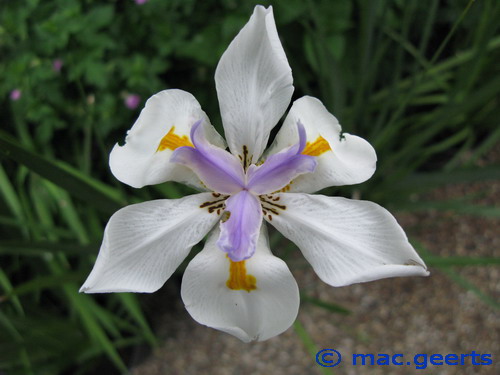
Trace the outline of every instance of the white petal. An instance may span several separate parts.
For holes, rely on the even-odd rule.
[[[290,102],[293,91],[293,81],[290,67],[277,33],[272,7],[266,8],[257,5],[249,21],[231,43],[218,64],[215,76],[216,86],[226,138],[232,153],[243,158],[243,146],[247,147],[252,161],[256,163],[266,146],[270,132],[284,113]]]
[[[325,282],[334,286],[344,286],[349,284],[399,276],[428,276],[425,264],[410,244],[404,232],[395,219],[387,210],[372,202],[351,200],[337,197],[291,193],[289,194],[279,194],[279,203],[286,206],[285,210],[280,210],[279,215],[274,215],[270,223],[299,247],[318,275]]]
[[[335,117],[329,113],[322,103],[316,98],[305,96],[295,101],[268,154],[275,153],[298,142],[297,124],[299,120],[305,127],[308,145],[302,153],[317,156],[318,165],[314,173],[303,175],[294,180],[289,191],[306,192],[313,192],[331,186],[337,186],[355,184],[363,182],[370,178],[375,171],[377,158],[374,148],[365,140],[359,137],[344,132],[340,138],[341,127]],[[313,146],[315,141],[320,147],[316,150],[320,153],[319,157],[313,153],[308,153],[308,148]]]
[[[206,208],[199,208],[204,202],[216,200],[211,193],[201,193],[174,200],[156,200],[128,206],[116,212],[109,221],[105,230],[103,242],[97,259],[93,269],[80,291],[88,293],[119,292],[154,292],[162,286],[188,254],[191,248],[203,238],[219,219],[219,215],[214,212],[210,214]]]
[[[116,144],[110,154],[110,167],[112,172],[118,180],[133,187],[139,188],[148,185],[171,181],[183,182],[196,187],[201,187],[199,180],[193,172],[184,166],[168,162],[175,147],[186,144],[182,142],[190,142],[190,130],[193,124],[201,119],[205,130],[205,134],[208,140],[219,147],[225,148],[224,141],[211,125],[208,118],[198,102],[190,93],[176,89],[161,91],[149,99],[136,122],[128,132],[125,145],[121,146]],[[171,142],[160,148],[161,141],[169,134]],[[183,139],[181,143],[175,141],[179,139]]]
[[[229,289],[226,283],[229,277],[230,260],[216,245],[216,241],[219,235],[219,230],[214,230],[204,248],[189,264],[183,276],[181,294],[187,310],[197,322],[233,335],[246,342],[255,340],[262,341],[278,335],[290,327],[297,316],[299,305],[299,294],[296,282],[285,263],[280,259],[272,255],[268,245],[267,234],[263,224],[256,252],[253,257],[245,261],[247,275],[254,275],[256,282],[256,289],[250,291]]]

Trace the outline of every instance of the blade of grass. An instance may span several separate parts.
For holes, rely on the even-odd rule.
[[[67,191],[74,196],[87,202],[98,209],[108,213],[114,213],[126,203],[123,197],[114,189],[90,177],[85,175],[76,169],[62,162],[50,160],[40,155],[36,154],[20,145],[10,136],[6,133],[0,131],[0,151],[3,155],[12,159],[24,165],[29,169],[52,182]]]
[[[48,254],[52,254],[62,252],[69,255],[87,255],[96,254],[99,248],[99,244],[95,244],[83,245],[72,243],[67,244],[63,243],[37,242],[21,241],[0,241],[0,255],[11,255],[34,256],[44,256]]]
[[[443,40],[431,59],[430,61],[430,65],[433,65],[435,61],[439,58],[442,53],[444,49],[448,44],[451,38],[455,33],[458,27],[462,22],[465,18],[471,7],[474,4],[475,0],[469,0],[466,6],[462,12],[453,25],[451,29],[447,34],[444,40]]]
[[[459,80],[456,86],[454,93],[460,101],[467,100],[468,93],[473,92],[473,87],[479,80],[482,69],[486,63],[485,57],[487,52],[486,48],[488,41],[496,34],[495,29],[497,27],[493,28],[489,25],[497,24],[496,20],[500,17],[500,7],[497,1],[495,8],[491,1],[483,1],[481,5],[483,8],[481,17],[476,27],[472,30],[474,34],[473,43],[473,47],[475,51],[475,58],[468,63],[461,67],[461,72],[458,76]]]
[[[496,309],[500,309],[500,303],[485,293],[480,289],[453,269],[448,266],[439,267],[439,269],[448,276],[451,280],[455,282],[463,288],[471,292],[476,295],[479,299],[488,305]],[[431,252],[421,243],[413,239],[409,239],[412,244],[424,258],[432,256]]]
[[[77,274],[73,272],[70,273],[53,275],[39,276],[34,278],[30,280],[17,285],[4,295],[0,295],[0,302],[10,300],[22,295],[40,291],[44,289],[49,289],[56,288],[60,287],[63,283],[80,281],[85,275],[81,273]]]
[[[26,220],[22,206],[14,188],[9,179],[2,165],[0,165],[0,191],[4,197],[5,202],[13,214],[19,222],[25,222]],[[23,226],[19,229],[21,229],[25,236],[28,234],[27,227]]]
[[[12,294],[14,289],[7,274],[0,268],[0,285],[3,289],[6,295],[10,295]],[[16,296],[12,296],[11,300],[14,308],[19,315],[24,316],[25,314],[24,310],[20,301],[18,297]],[[0,296],[0,304],[2,301],[2,296]]]
[[[495,146],[500,143],[500,126],[494,132],[489,135],[476,149],[471,156],[467,161],[467,165],[473,165],[478,159],[484,155]]]
[[[315,305],[333,313],[336,313],[346,315],[350,315],[351,311],[339,305],[328,302],[323,301],[323,300],[312,297],[305,294],[301,294],[301,301]]]
[[[396,86],[398,91],[400,91],[408,89],[413,90],[417,93],[422,91],[422,85],[428,85],[428,81],[433,77],[440,76],[442,81],[445,73],[456,67],[464,64],[475,58],[475,52],[474,48],[470,48],[470,49],[460,52],[438,64],[436,64],[429,68],[428,75],[421,72],[416,74],[423,76],[417,79],[414,75],[399,81]],[[391,94],[391,89],[383,89],[378,92],[373,94],[370,98],[370,104],[377,106],[382,102],[387,101],[387,97]],[[487,45],[486,50],[487,52],[491,52],[500,47],[500,35],[490,40]]]
[[[42,236],[50,241],[57,241],[59,238],[58,234],[54,229],[55,225],[53,212],[52,208],[56,205],[52,198],[43,184],[43,179],[35,174],[31,174],[30,185],[30,194],[37,217],[38,221],[46,230],[40,235]],[[40,234],[40,229],[35,226],[34,230],[37,230]]]
[[[403,203],[398,203],[398,210],[411,212],[432,210],[445,211],[449,211],[462,214],[481,217],[500,218],[500,207],[483,206],[464,203],[463,200],[451,200],[447,201],[422,201],[412,202],[408,201]]]
[[[131,328],[129,323],[120,318],[114,314],[108,311],[104,308],[98,304],[91,298],[87,298],[88,307],[93,313],[97,320],[101,325],[114,339],[119,339],[123,337],[119,328],[125,326],[129,329]]]
[[[413,98],[415,94],[415,89],[425,76],[430,77],[430,68],[441,54],[442,50],[446,47],[451,37],[455,32],[457,28],[461,23],[468,12],[474,0],[469,0],[469,2],[462,13],[456,21],[453,26],[444,39],[433,56],[430,60],[428,68],[424,69],[422,75],[415,75],[410,89],[402,98],[399,104],[394,111],[386,126],[375,140],[374,143],[375,148],[379,148],[386,147],[388,140],[393,138],[398,133],[394,131],[397,127],[396,125],[401,117],[403,115],[408,104]],[[418,139],[424,138],[422,136]]]
[[[77,288],[75,284],[63,285],[65,293],[72,305],[76,310],[88,334],[103,350],[111,361],[121,372],[126,373],[128,372],[127,368],[110,339],[107,336],[105,332],[99,324],[95,316],[96,312],[90,307],[89,296],[77,293]]]
[[[158,345],[157,339],[150,327],[145,317],[140,308],[139,303],[137,296],[131,293],[121,293],[117,296],[130,315],[138,324],[142,329],[142,333],[147,341],[154,347]]]
[[[436,17],[439,4],[439,0],[433,0],[426,17],[426,22],[422,32],[419,47],[419,51],[421,55],[425,54],[431,34],[432,30]]]
[[[462,266],[481,266],[500,265],[500,258],[496,257],[463,257],[457,256],[445,257],[433,256],[429,255],[424,257],[425,263],[429,266],[439,267]]]
[[[26,375],[32,375],[34,374],[32,365],[30,359],[29,355],[23,345],[24,339],[13,324],[11,322],[9,318],[0,310],[0,324],[9,332],[11,337],[16,343],[20,344],[19,357],[20,355],[20,361],[25,371]]]
[[[73,283],[67,283],[61,285],[67,299],[82,323],[91,340],[101,347],[103,351],[114,365],[123,373],[128,372],[127,368],[112,342],[108,337],[106,333],[99,323],[96,316],[100,313],[93,308],[93,303],[90,296],[83,294],[79,294],[77,285]],[[53,273],[57,275],[64,274],[63,267],[55,261],[47,263]],[[63,264],[67,263],[66,259],[62,259]],[[60,258],[63,258],[60,253]]]
[[[82,244],[88,244],[90,241],[89,236],[86,229],[81,220],[79,215],[76,210],[74,206],[71,198],[68,193],[45,179],[44,185],[53,198],[57,204],[62,215],[62,216],[78,240]]]
[[[312,338],[307,331],[300,321],[296,319],[293,325],[295,332],[302,342],[310,356],[315,359],[318,352],[320,350],[314,342]],[[332,374],[333,372],[322,366],[318,366],[321,372],[328,375]]]
[[[464,168],[446,172],[442,171],[423,173],[417,173],[410,175],[395,183],[394,190],[407,190],[423,191],[449,184],[465,183],[496,180],[500,179],[500,166],[493,165],[479,168]]]
[[[496,309],[500,309],[500,303],[495,299],[485,293],[475,285],[454,270],[446,267],[442,267],[444,268],[440,268],[442,272],[444,272],[448,277],[459,285],[463,288],[471,292],[477,296],[481,300],[488,305]]]

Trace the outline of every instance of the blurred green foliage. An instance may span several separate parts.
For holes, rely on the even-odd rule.
[[[146,342],[154,346],[155,340],[135,295],[122,294],[93,297],[76,293],[95,260],[105,222],[114,211],[128,203],[161,197],[176,198],[189,190],[174,183],[138,190],[129,189],[116,181],[108,170],[108,154],[113,144],[123,139],[147,97],[165,88],[181,88],[194,94],[222,133],[213,77],[217,61],[234,36],[248,19],[257,1],[150,0],[141,6],[130,0],[2,0],[0,4],[0,159],[0,369],[10,374],[91,374],[105,357],[120,372],[127,371],[122,349]],[[355,188],[355,193],[396,209],[415,210],[423,207],[499,217],[499,209],[479,207],[467,202],[414,202],[413,195],[443,184],[500,178],[499,165],[478,168],[476,161],[499,142],[498,110],[500,89],[500,37],[499,33],[500,3],[494,0],[444,2],[436,0],[278,0],[259,3],[274,6],[277,27],[295,77],[295,99],[305,94],[319,97],[340,120],[345,131],[365,137],[376,147],[379,158],[377,174],[368,182]],[[141,103],[137,109],[129,109],[124,102],[130,94],[139,95]],[[326,190],[326,194],[353,195],[353,187]],[[436,266],[456,265],[456,259],[449,263],[433,259]],[[460,259],[460,265],[479,264],[473,259]],[[318,306],[332,306],[310,298]]]

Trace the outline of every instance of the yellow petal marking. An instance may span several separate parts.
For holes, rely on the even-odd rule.
[[[168,133],[162,138],[156,152],[164,151],[166,149],[174,150],[179,147],[186,146],[194,147],[186,135],[180,136],[175,133],[175,126],[172,126]]]
[[[291,187],[292,183],[293,185],[293,181],[294,180],[290,181],[290,183],[281,189],[272,193],[273,194],[283,192],[287,193],[286,192],[290,191]]]
[[[315,156],[315,157],[319,156],[324,153],[331,150],[329,143],[320,135],[314,142],[308,142],[307,141],[306,146],[302,152],[303,155]]]
[[[232,290],[245,290],[249,292],[256,289],[256,280],[255,276],[251,275],[247,275],[246,271],[245,260],[237,262],[235,262],[228,258],[230,263],[229,272],[229,278],[226,283],[227,287]]]

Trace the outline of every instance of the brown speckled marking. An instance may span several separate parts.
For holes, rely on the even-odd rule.
[[[245,145],[243,145],[243,157],[242,155],[238,155],[239,158],[242,163],[245,173],[247,169],[251,163],[253,156],[254,155],[249,155],[248,147]]]
[[[224,202],[230,197],[228,196],[217,193],[212,193],[213,198],[220,198],[213,201],[207,201],[200,205],[200,208],[207,208],[208,212],[211,213],[216,212],[219,216],[221,213],[225,208],[225,204]]]
[[[272,221],[273,215],[279,215],[281,210],[286,210],[286,206],[274,202],[280,201],[280,197],[272,194],[268,194],[266,195],[260,195],[259,198],[261,202],[262,210],[264,216],[270,221]]]

